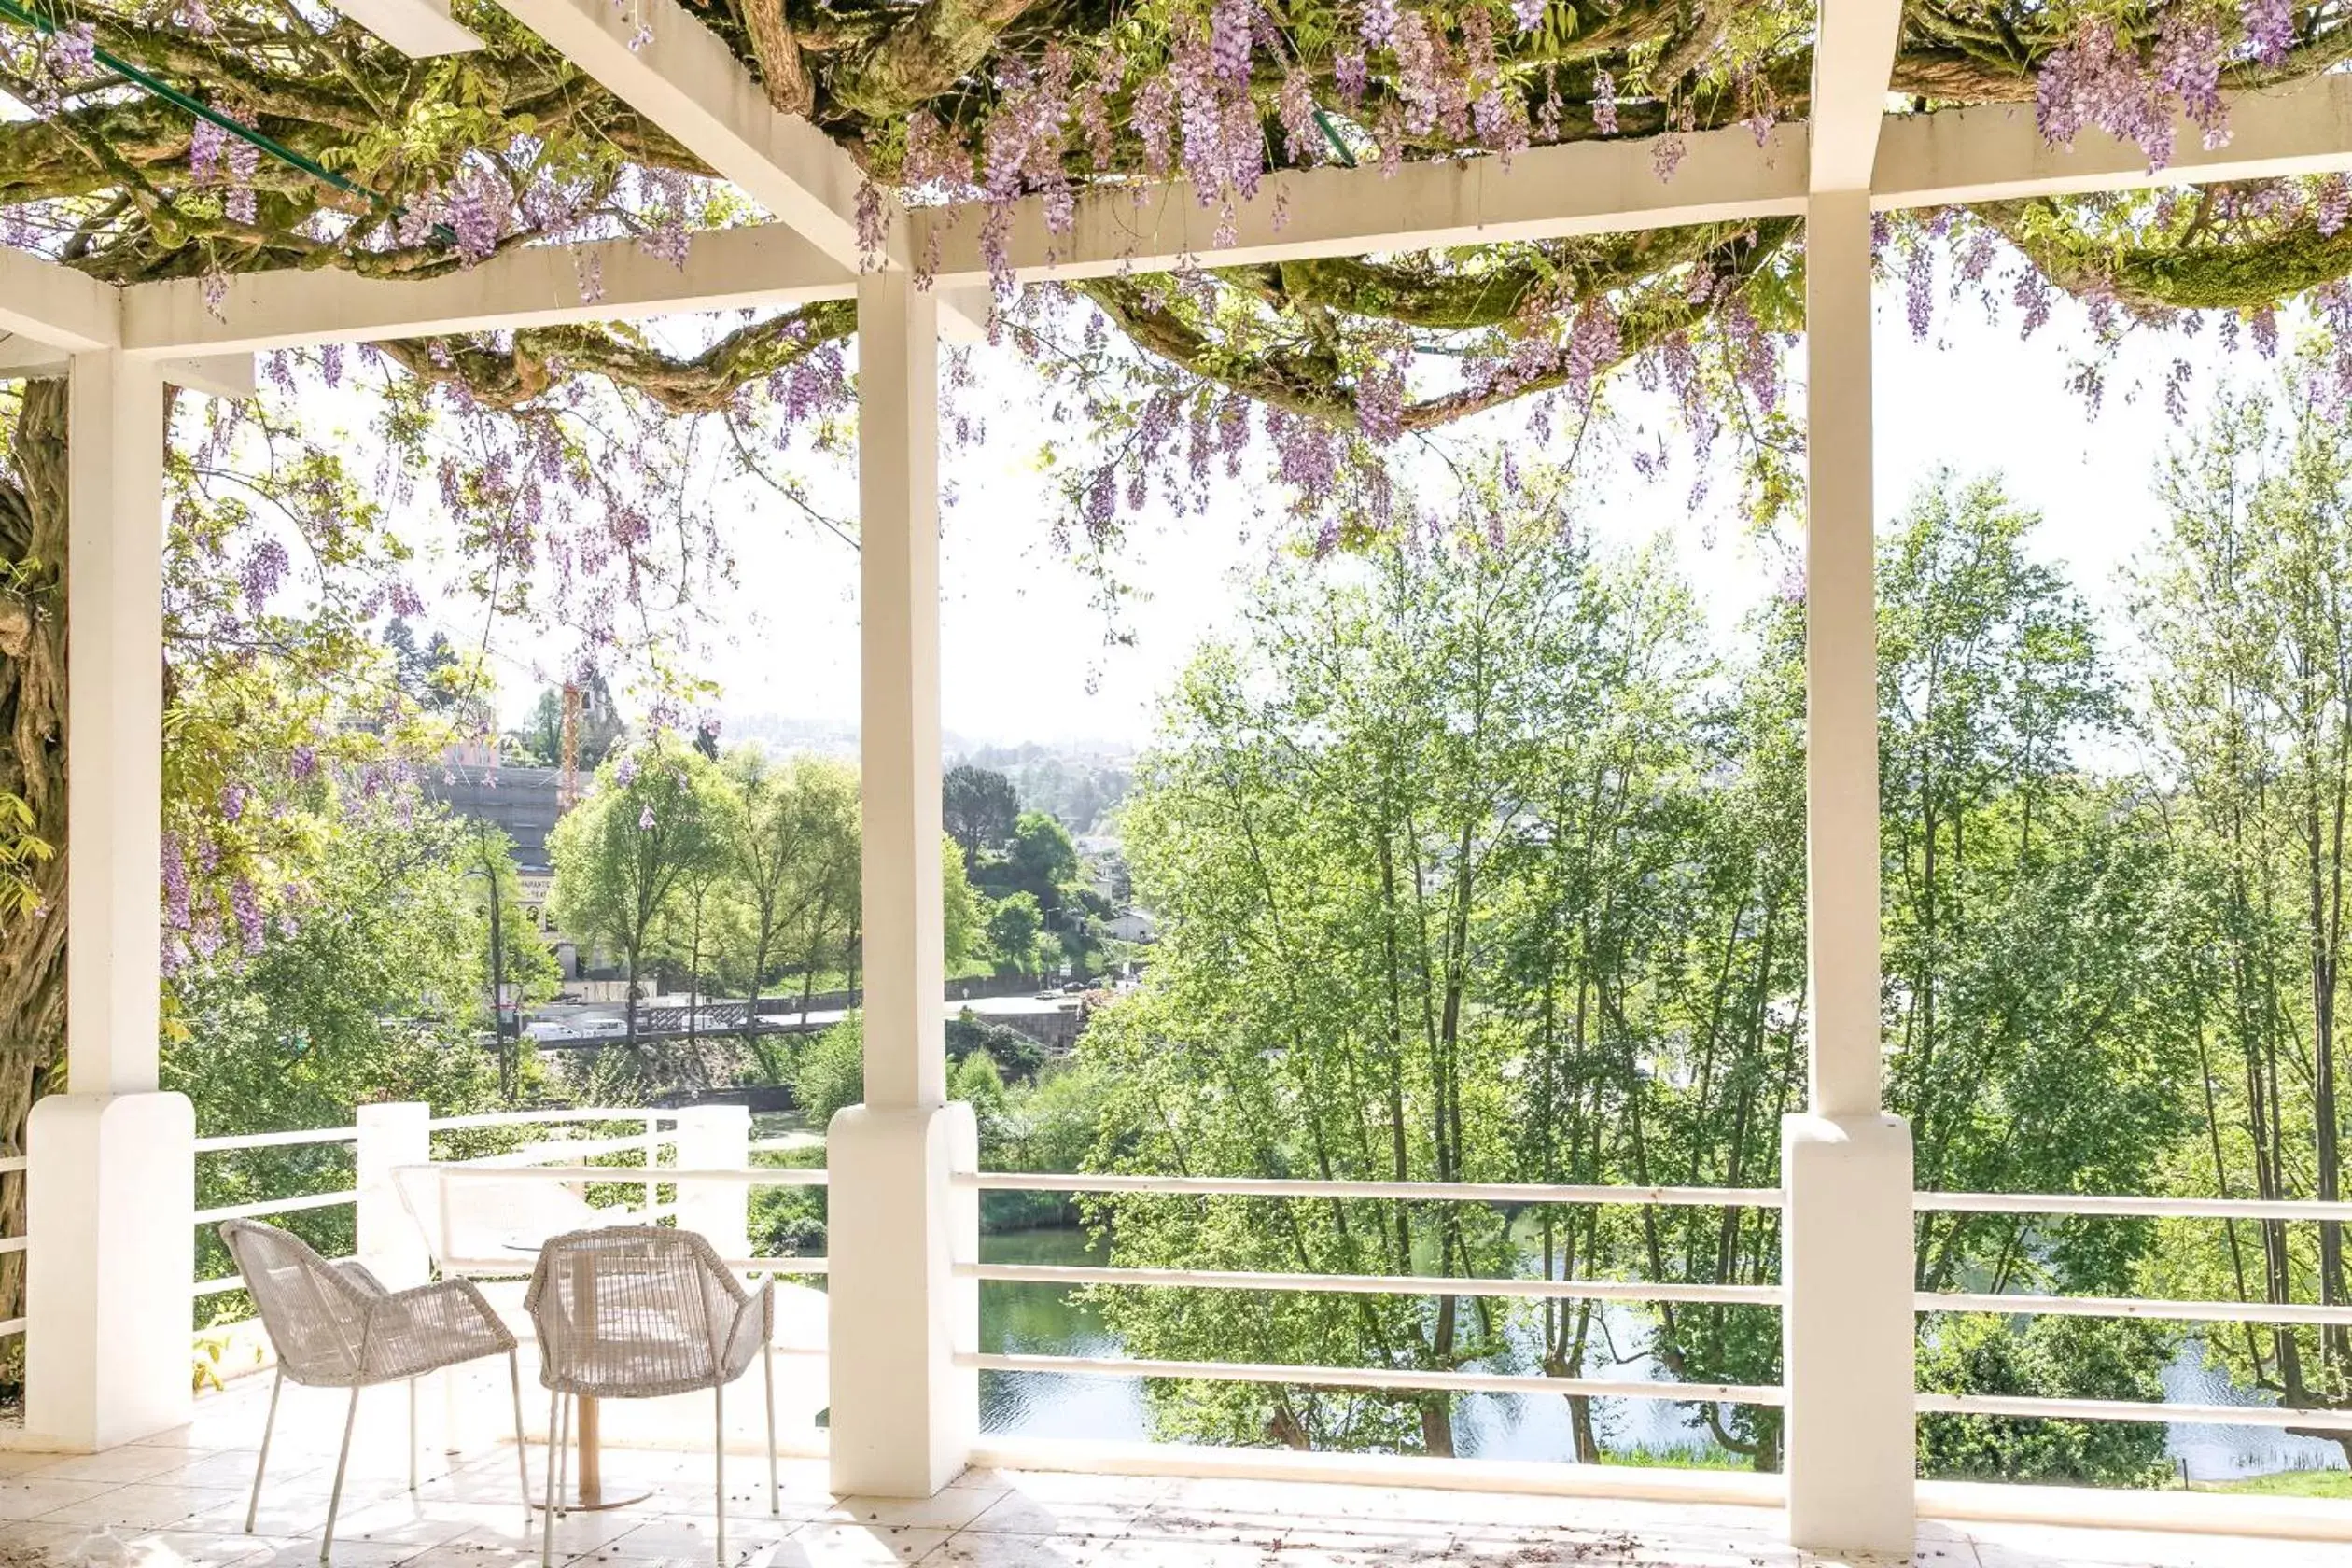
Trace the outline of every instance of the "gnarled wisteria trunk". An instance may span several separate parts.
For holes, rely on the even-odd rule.
[[[0,926],[0,1153],[21,1154],[30,1105],[61,1080],[66,998],[64,896],[66,876],[65,592],[67,533],[67,385],[63,379],[28,382],[0,480],[0,792],[21,797],[31,814],[29,833],[55,848],[50,860],[27,866],[41,897],[39,911],[14,916]],[[23,1234],[25,1178],[19,1173],[0,1177],[0,1233]],[[23,1253],[0,1256],[0,1319],[21,1313]],[[6,1345],[6,1366],[21,1366],[21,1340]]]

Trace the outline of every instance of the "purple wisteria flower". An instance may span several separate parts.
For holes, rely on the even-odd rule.
[[[265,946],[266,927],[257,889],[249,879],[241,876],[233,880],[231,893],[231,909],[241,933],[244,952],[248,955],[259,955]]]
[[[2258,63],[2273,69],[2285,63],[2294,45],[2294,0],[2245,0],[2240,11],[2241,24],[2249,49]]]

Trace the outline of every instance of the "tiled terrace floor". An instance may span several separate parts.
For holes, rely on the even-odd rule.
[[[743,1453],[730,1458],[729,1561],[744,1568],[878,1568],[918,1561],[928,1568],[1796,1568],[1804,1560],[1779,1544],[1779,1514],[1755,1509],[1279,1482],[973,1471],[942,1495],[917,1504],[831,1496],[819,1462],[786,1461],[781,1517],[766,1514],[762,1461]],[[89,1562],[93,1568],[303,1567],[315,1561],[343,1403],[340,1393],[288,1390],[257,1535],[241,1530],[266,1389],[259,1379],[200,1402],[196,1424],[169,1437],[80,1459],[0,1453],[0,1565]],[[418,1491],[407,1491],[402,1399],[387,1389],[366,1405],[333,1560],[342,1568],[518,1568],[538,1561],[538,1541],[525,1525],[504,1397],[473,1406],[484,1416],[465,1453],[427,1449]],[[1927,1525],[1923,1527],[1918,1568],[2348,1568],[2352,1546],[2010,1525]],[[651,1492],[633,1508],[567,1518],[558,1529],[555,1561],[582,1568],[699,1568],[712,1562],[707,1456],[607,1448],[607,1492]],[[544,1449],[529,1449],[536,1486]]]

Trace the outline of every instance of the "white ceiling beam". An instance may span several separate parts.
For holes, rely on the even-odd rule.
[[[1804,128],[1787,124],[1770,132],[1761,146],[1744,127],[1687,135],[1682,161],[1670,180],[1659,179],[1650,141],[1617,140],[1565,144],[1520,152],[1509,168],[1493,156],[1409,164],[1390,175],[1374,167],[1329,168],[1269,175],[1256,199],[1235,212],[1236,243],[1214,244],[1222,214],[1197,202],[1185,181],[1147,189],[1141,205],[1132,189],[1100,190],[1080,197],[1071,232],[1052,234],[1042,200],[1026,199],[1014,207],[1006,252],[1021,280],[1071,279],[1170,270],[1187,262],[1220,266],[1612,232],[1799,213],[1805,194]],[[985,287],[990,279],[978,239],[984,213],[921,208],[909,214],[909,248],[919,257],[937,237],[939,287]]]
[[[676,0],[500,0],[504,7],[618,98],[632,106],[832,259],[854,269],[860,259],[854,203],[862,176],[846,153],[806,119],[778,112],[724,43]]]
[[[484,45],[479,36],[452,18],[448,0],[333,0],[334,7],[405,55],[419,59],[479,50]]]
[[[119,346],[121,332],[119,290],[71,268],[29,253],[0,247],[0,333],[18,335],[63,352],[84,352]]]
[[[1858,191],[1870,187],[1900,28],[1901,0],[1823,0],[1814,53],[1810,110],[1809,189],[1813,191]]]
[[[2287,87],[2228,94],[2231,139],[2223,147],[2206,149],[2195,126],[2177,126],[2174,160],[2163,171],[2150,171],[2139,147],[2091,129],[2081,133],[2071,151],[2051,147],[2040,136],[2030,105],[1990,105],[1889,118],[1882,135],[1872,202],[1878,210],[2352,171],[2352,77],[2329,75]]]
[[[1207,266],[1612,232],[1802,212],[1813,174],[1804,126],[1781,126],[1760,148],[1743,127],[1690,135],[1677,175],[1660,183],[1647,141],[1580,143],[1523,152],[1508,175],[1493,157],[1409,165],[1391,177],[1373,168],[1320,170],[1274,177],[1260,199],[1237,213],[1238,244],[1213,247],[1218,213],[1197,206],[1183,185],[1154,189],[1141,207],[1126,189],[1085,197],[1073,234],[1048,234],[1040,200],[1016,203],[1007,245],[1019,276],[1076,278],[1172,269],[1189,259]],[[0,251],[0,331],[17,331],[63,349],[119,345],[162,358],[495,329],[799,303],[854,296],[855,274],[778,224],[697,235],[683,271],[647,256],[632,242],[517,250],[471,271],[418,282],[367,280],[330,269],[232,276],[220,321],[205,310],[197,279],[135,286],[122,292],[118,327],[115,290],[38,258]],[[1881,210],[2352,169],[2352,77],[2327,77],[2287,90],[2233,96],[2232,144],[2209,152],[2185,134],[2174,167],[2151,175],[2138,148],[2087,131],[2071,153],[2045,146],[2027,108],[1996,106],[1885,117],[1878,140],[1872,205]],[[971,292],[988,284],[978,244],[981,212],[910,214],[915,247],[939,230],[938,286],[975,333],[986,314]],[[598,303],[581,301],[577,257],[597,258],[605,289]],[[1272,225],[1275,189],[1289,189],[1287,224]]]
[[[137,285],[123,292],[123,348],[143,357],[171,357],[622,319],[741,308],[789,306],[855,296],[855,274],[831,261],[783,225],[767,225],[696,235],[682,269],[650,255],[633,240],[585,246],[532,246],[514,250],[469,270],[415,281],[363,278],[333,268],[265,272],[231,276],[217,314],[205,305],[202,279]],[[601,279],[601,290],[592,301],[582,298],[583,262]]]
[[[204,395],[240,401],[254,395],[256,388],[254,358],[248,354],[163,360],[159,367],[166,383]],[[66,352],[21,337],[0,336],[0,382],[65,377],[69,372],[71,357]]]

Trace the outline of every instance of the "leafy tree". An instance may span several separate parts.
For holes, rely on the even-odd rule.
[[[963,851],[951,836],[942,836],[943,910],[943,953],[945,969],[952,975],[976,949],[986,933],[979,898],[968,877]]]
[[[809,1041],[794,1069],[791,1080],[794,1103],[814,1127],[828,1123],[837,1111],[862,1100],[862,1022],[861,1014],[853,1012]]]
[[[1687,1031],[1637,1010],[1658,944],[1688,927],[1666,833],[1697,782],[1687,716],[1701,681],[1690,604],[1656,560],[1597,563],[1551,511],[1550,504],[1496,503],[1429,550],[1382,547],[1358,574],[1285,567],[1258,587],[1238,645],[1207,649],[1182,681],[1124,818],[1138,889],[1167,924],[1144,988],[1100,1014],[1080,1045],[1113,1089],[1108,1113],[1138,1136],[1111,1155],[1120,1169],[1390,1180],[1659,1181],[1684,1157],[1643,1105],[1687,1074],[1649,1065]],[[1183,1211],[1114,1198],[1097,1206],[1133,1262],[1289,1270],[1467,1274],[1510,1267],[1521,1246],[1502,1215],[1479,1206],[1362,1202],[1209,1205]],[[1506,1352],[1509,1311],[1479,1298],[1263,1298],[1104,1292],[1106,1311],[1138,1353],[1451,1368]],[[1453,1404],[1444,1395],[1359,1393],[1303,1386],[1167,1389],[1153,1408],[1170,1433],[1229,1441],[1454,1450]],[[1546,1271],[1603,1272],[1639,1237],[1570,1235],[1546,1240]],[[1687,1251],[1701,1278],[1757,1267],[1745,1246],[1702,1250],[1662,1229],[1648,1238],[1671,1279]],[[1577,886],[1574,903],[1543,896],[1546,875]],[[1584,1341],[1574,1334],[1560,1371],[1575,1376]]]
[[[2011,503],[1995,482],[1937,474],[1924,483],[1881,549],[1882,826],[1884,836],[1890,1103],[1911,1120],[1920,1186],[1958,1191],[2131,1192],[2186,1125],[2177,1086],[2188,1071],[2165,1018],[2171,1002],[2149,984],[2149,957],[2164,936],[2148,889],[2169,875],[2159,819],[2135,779],[2095,783],[2079,764],[2085,749],[2117,737],[2121,713],[2088,608],[2027,546],[2041,519]],[[2022,1279],[2099,1292],[2123,1289],[2150,1236],[2147,1228],[2093,1220],[2025,1223],[2019,1215],[1929,1215],[1921,1220],[1920,1283],[1939,1290],[1964,1275],[2010,1289]]]
[[[1028,1035],[1005,1025],[983,1021],[967,1010],[945,1021],[945,1048],[950,1063],[959,1066],[974,1052],[991,1058],[1002,1081],[1015,1084],[1034,1081],[1046,1059],[1044,1047]]]
[[[2166,1331],[2147,1322],[2044,1315],[2019,1326],[1996,1317],[1978,1316],[1941,1319],[1924,1332],[1917,1386],[1930,1393],[2161,1403],[2164,1391],[2156,1371],[2175,1349]],[[2032,1420],[1926,1413],[1918,1418],[1921,1467],[1929,1475],[1969,1479],[2114,1486],[2151,1486],[2168,1479],[2164,1428],[2162,1423]]]
[[[2180,1174],[2201,1193],[2275,1198],[2343,1197],[2345,1112],[2341,1099],[2345,885],[2352,844],[2352,452],[2338,412],[2304,385],[2305,365],[2277,389],[2222,396],[2205,427],[2170,456],[2161,488],[2172,523],[2163,552],[2140,581],[2139,620],[2152,657],[2148,707],[2164,748],[2163,780],[2178,805],[2173,842],[2181,858],[2174,1013],[2187,1023],[2205,1127]],[[2341,1225],[2171,1225],[2162,1278],[2187,1289],[2275,1303],[2349,1300]],[[2352,1332],[2250,1324],[2206,1346],[2238,1376],[2296,1407],[2352,1406]]]
[[[586,942],[609,944],[622,956],[629,991],[624,1013],[630,1040],[637,1036],[637,984],[672,897],[688,876],[697,875],[719,854],[721,805],[711,781],[711,763],[692,749],[657,741],[600,768],[593,795],[561,820],[548,841],[555,875],[549,909],[560,926]]]
[[[1015,973],[1031,973],[1035,962],[1037,943],[1043,921],[1035,895],[1024,890],[1013,892],[990,903],[986,933],[990,945],[1001,960],[1012,965]]]
[[[1013,836],[1020,809],[1018,798],[1010,780],[1001,773],[966,763],[950,768],[943,777],[943,809],[946,831],[959,844],[968,861],[977,860],[984,850],[994,851]]]
[[[761,988],[772,973],[798,968],[803,974],[805,996],[837,931],[846,931],[858,905],[861,842],[855,772],[840,763],[807,758],[777,765],[757,746],[745,746],[729,752],[722,765],[725,807],[720,818],[723,856],[749,911],[747,1029],[755,1029]]]
[[[1078,875],[1078,859],[1070,833],[1058,819],[1039,811],[1023,811],[1018,818],[1000,873],[1006,886],[1029,893],[1048,915],[1059,909],[1065,890]]]
[[[379,801],[351,814],[320,844],[309,900],[267,926],[255,948],[224,947],[196,960],[176,979],[162,1066],[163,1086],[189,1095],[204,1135],[351,1125],[358,1103],[380,1099],[421,1099],[444,1115],[491,1109],[500,1101],[497,1065],[473,1044],[487,1026],[487,920],[471,828],[430,808],[410,816],[402,805]],[[199,1164],[200,1204],[223,1205],[350,1184],[350,1149],[320,1146],[212,1156]],[[286,1223],[331,1253],[349,1249],[352,1211],[343,1209],[286,1216]],[[216,1238],[198,1237],[203,1278],[232,1271]]]

